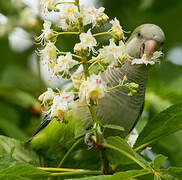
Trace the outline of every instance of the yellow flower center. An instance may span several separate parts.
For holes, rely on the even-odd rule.
[[[74,13],[74,9],[72,8],[67,8],[67,12],[70,13]]]

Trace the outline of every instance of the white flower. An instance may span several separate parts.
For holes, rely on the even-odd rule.
[[[41,60],[47,60],[49,63],[49,65],[52,69],[56,63],[57,57],[57,49],[55,45],[50,41],[48,41],[44,49],[40,50],[38,54],[39,55],[41,56]]]
[[[119,21],[118,21],[116,17],[115,19],[110,21],[110,22],[112,25],[111,29],[109,30],[113,35],[116,39],[121,40],[121,39],[125,39],[124,34],[124,33],[121,26]]]
[[[105,63],[109,64],[110,67],[114,67],[119,65],[123,63],[122,62],[126,59],[127,59],[126,48],[125,44],[122,42],[121,41],[119,46],[118,46],[115,44],[113,39],[110,39],[110,44],[107,46],[102,47],[104,48],[99,49],[99,54],[97,58],[102,60]]]
[[[72,59],[72,56],[70,52],[69,52],[64,56],[62,56],[62,55],[58,57],[57,62],[58,63],[54,66],[53,70],[55,74],[56,74],[62,73],[63,77],[65,74],[69,75],[70,73],[69,74],[69,69],[71,68],[78,63],[78,62]]]
[[[96,39],[92,36],[90,28],[87,32],[88,33],[82,33],[80,34],[80,38],[81,44],[80,44],[82,48],[83,50],[84,48],[84,50],[88,48],[89,50],[90,52],[90,50],[94,51],[94,50],[93,46],[94,48],[97,44],[97,43]]]
[[[68,110],[71,109],[76,108],[77,106],[76,102],[74,100],[74,94],[71,92],[62,92],[61,94],[54,97],[52,106],[51,107],[47,113],[50,113],[51,117],[57,117],[62,118],[64,113]]]
[[[63,4],[63,5],[61,9],[61,12],[60,19],[64,19],[69,20],[73,25],[75,22],[80,16],[80,14],[78,10],[78,7],[71,3],[67,3]]]
[[[83,66],[81,64],[78,69],[77,68],[76,73],[75,71],[71,77],[71,79],[73,83],[74,87],[79,88],[83,80],[84,76],[83,70]]]
[[[152,58],[150,59],[152,60],[147,59],[146,54],[143,55],[142,58],[139,58],[133,59],[131,64],[133,65],[134,64],[142,64],[149,65],[147,64],[153,65],[157,62],[159,62],[159,58],[164,54],[160,51],[155,51],[153,54]]]
[[[84,102],[89,104],[90,103],[90,99],[92,99],[96,105],[98,100],[98,99],[104,97],[106,90],[106,86],[102,79],[100,75],[96,75],[94,74],[90,76],[87,81],[83,81],[81,85],[80,84],[80,89],[79,94],[80,102]]]
[[[91,22],[93,27],[96,26],[97,22],[97,20],[99,17],[100,16],[103,14],[105,8],[103,7],[98,8],[100,9],[96,9],[93,5],[87,8],[83,6],[82,6],[81,10],[83,15],[83,24],[84,26],[88,24],[91,24]]]
[[[66,19],[60,19],[58,23],[58,27],[59,27],[64,31],[69,31],[70,30],[71,32],[72,28],[71,25],[67,23]]]
[[[54,0],[40,0],[40,7],[44,14],[47,15],[48,11],[50,10],[54,10],[55,8],[56,1]]]
[[[43,27],[42,34],[34,39],[36,39],[36,41],[40,41],[41,44],[44,45],[46,44],[46,40],[47,42],[53,35],[53,30],[49,28],[51,28],[51,22],[49,21],[45,21],[43,25]]]
[[[154,61],[159,60],[160,57],[164,55],[163,54],[161,51],[155,51],[153,54],[153,55],[151,59],[152,60]]]
[[[41,103],[45,105],[45,102],[46,104],[48,100],[53,100],[55,96],[55,95],[54,91],[50,88],[48,88],[47,91],[40,95],[38,99],[39,99],[39,101],[43,102]]]

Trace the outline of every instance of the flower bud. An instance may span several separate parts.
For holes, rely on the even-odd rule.
[[[105,13],[101,13],[99,17],[98,16],[96,22],[97,20],[97,26],[100,27],[98,26],[103,26],[109,18]]]
[[[74,47],[74,52],[79,55],[80,55],[82,50],[81,43],[76,43]]]

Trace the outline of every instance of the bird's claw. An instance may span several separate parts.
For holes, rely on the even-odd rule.
[[[85,144],[89,147],[87,148],[90,149],[94,146],[95,142],[93,141],[91,137],[94,135],[94,132],[90,132],[92,133],[87,133],[84,138],[84,140]]]

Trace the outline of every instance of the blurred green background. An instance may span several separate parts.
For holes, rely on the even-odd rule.
[[[49,86],[62,88],[65,84],[65,81],[54,79],[50,82],[50,75],[45,74],[49,72],[43,67],[40,72],[38,69],[39,64],[34,51],[39,47],[34,41],[33,36],[41,34],[42,21],[37,12],[38,1],[18,0],[1,0],[0,3],[0,134],[16,138],[22,140],[27,140],[41,121],[40,114],[41,108],[39,103],[36,98]],[[105,13],[112,19],[116,16],[120,21],[125,31],[131,31],[137,26],[144,23],[153,23],[159,25],[164,31],[166,35],[166,42],[164,46],[164,51],[165,57],[161,64],[154,66],[150,72],[147,88],[145,110],[142,117],[145,122],[151,119],[154,115],[163,110],[171,105],[182,101],[182,25],[181,21],[182,5],[182,0],[120,0],[116,1],[102,0],[94,1],[96,7],[103,6],[106,8]],[[153,152],[163,154],[169,157],[169,164],[177,166],[182,166],[182,131],[161,139],[153,148]],[[60,44],[63,49],[70,48],[71,40],[70,37],[60,40]],[[92,3],[92,1],[83,0],[83,3]],[[33,3],[36,7],[32,6]]]

